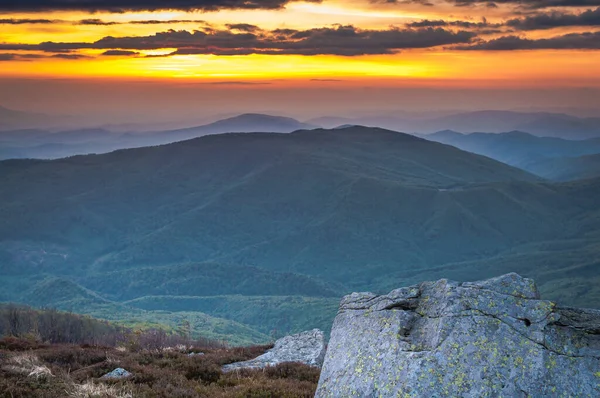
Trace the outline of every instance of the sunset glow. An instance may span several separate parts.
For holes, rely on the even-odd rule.
[[[106,10],[91,14],[84,10],[53,10],[45,13],[3,10],[0,38],[1,77],[96,77],[227,79],[310,79],[351,78],[356,79],[395,78],[464,80],[466,86],[486,80],[493,86],[500,80],[529,85],[544,80],[551,85],[598,85],[600,53],[589,44],[594,39],[582,40],[578,49],[577,34],[600,35],[596,26],[563,26],[515,31],[510,12],[518,12],[518,6],[493,9],[479,5],[455,9],[450,19],[443,15],[452,6],[445,2],[433,7],[416,4],[377,4],[365,1],[340,2],[331,0],[320,3],[306,2],[290,2],[281,9],[217,9],[210,12],[178,10],[140,11],[113,13]],[[492,45],[479,51],[468,50],[507,37],[531,41],[499,51]],[[569,34],[573,42],[555,46],[530,44]],[[206,44],[197,35],[178,38],[180,32],[199,32],[207,35]],[[567,8],[552,12],[580,13],[586,10]],[[114,39],[114,46],[96,43],[104,38]],[[326,29],[330,32],[309,37],[317,29]],[[283,30],[298,32],[296,39],[291,32],[281,38]],[[342,26],[351,28],[344,34],[338,33]],[[313,50],[312,46],[325,44],[325,49]],[[158,43],[157,35],[169,36]],[[424,21],[438,21],[429,26]]]

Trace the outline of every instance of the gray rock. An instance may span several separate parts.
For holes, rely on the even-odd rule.
[[[252,360],[225,365],[222,370],[226,372],[234,370],[247,368],[254,369],[261,369],[270,366],[274,366],[286,362],[298,362],[317,367],[321,367],[325,355],[326,347],[323,332],[317,329],[290,336],[287,336],[276,341],[274,347],[262,355]]]
[[[101,377],[103,379],[121,379],[130,377],[133,374],[122,368],[117,368],[112,371],[108,373]]]
[[[206,355],[205,354],[201,352],[195,353],[196,352],[191,352],[186,355],[189,357],[202,356]]]
[[[334,323],[316,397],[596,397],[600,397],[600,311],[561,307],[552,302],[540,299],[534,282],[513,273],[486,281],[463,283],[441,280],[395,290],[388,294],[354,293],[344,298]]]

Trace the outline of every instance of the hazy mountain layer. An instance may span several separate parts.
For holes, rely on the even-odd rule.
[[[290,134],[235,134],[215,135],[158,147],[124,150],[104,155],[82,156],[53,161],[15,160],[0,162],[0,271],[10,284],[0,299],[73,308],[109,318],[178,322],[184,314],[219,317],[212,325],[235,321],[243,323],[246,332],[231,324],[220,334],[240,333],[239,341],[255,341],[272,329],[285,333],[328,323],[323,316],[343,293],[359,290],[385,291],[417,278],[434,279],[447,276],[457,279],[475,279],[512,271],[544,279],[545,286],[566,286],[551,293],[590,306],[599,306],[596,280],[581,277],[574,286],[587,289],[576,297],[570,294],[570,284],[598,253],[600,211],[595,198],[600,197],[600,180],[553,184],[502,163],[449,146],[386,130],[354,127],[345,129],[301,131]],[[62,295],[42,294],[57,277]],[[261,322],[252,321],[265,308]]]
[[[92,128],[55,132],[37,129],[9,131],[0,131],[0,159],[32,158],[43,159],[56,159],[76,155],[106,153],[114,150],[166,144],[212,134],[236,132],[268,132],[287,133],[302,129],[310,129],[316,127],[290,118],[257,114],[244,114],[238,116],[218,121],[210,124],[183,129],[153,132],[135,133],[116,133],[102,128],[90,129]],[[2,108],[0,108],[0,123],[2,119]]]
[[[493,133],[481,133],[463,134],[452,131],[444,130],[424,137],[428,139],[452,145],[464,150],[486,156],[523,169],[547,179],[562,181],[600,176],[600,169],[598,165],[598,157],[584,155],[600,154],[600,140],[596,139],[577,141],[546,137],[538,137],[518,131],[497,134]]]
[[[418,115],[402,114],[392,116],[388,115],[347,118],[326,117],[314,119],[308,122],[330,128],[341,125],[355,124],[387,128],[398,131],[428,134],[447,129],[464,133],[479,132],[497,133],[509,131],[524,131],[540,137],[559,137],[572,140],[581,140],[600,136],[600,117],[579,117],[560,113],[542,112],[523,112],[487,110],[483,111],[466,112],[437,115],[425,114]]]
[[[594,154],[585,156],[573,157],[565,157],[542,160],[528,167],[528,170],[538,175],[548,179],[559,181],[566,181],[580,179],[600,177],[600,154]]]

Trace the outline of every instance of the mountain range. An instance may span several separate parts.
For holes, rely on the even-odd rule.
[[[427,139],[451,145],[467,151],[483,155],[522,169],[547,179],[562,181],[596,177],[600,177],[600,168],[597,154],[600,154],[600,139],[592,139],[575,141],[551,137],[537,137],[527,133],[516,131],[505,133],[478,133],[464,134],[449,130],[445,130],[429,135],[422,135]]]
[[[595,273],[600,260],[600,212],[596,198],[600,196],[600,178],[553,183],[518,168],[447,145],[388,130],[355,126],[344,128],[301,130],[288,134],[264,133],[236,133],[211,135],[161,146],[121,150],[101,155],[76,156],[57,160],[9,160],[0,162],[0,273],[5,284],[0,300],[59,307],[111,319],[176,325],[187,318],[196,330],[237,343],[265,341],[272,333],[287,333],[318,327],[328,330],[341,295],[354,291],[384,291],[423,280],[444,277],[470,281],[513,271],[536,278],[547,295],[573,305],[600,306],[600,281]]]
[[[537,136],[548,137],[558,137],[571,140],[579,140],[600,137],[600,117],[579,117],[567,114],[543,112],[525,112],[486,110],[487,111],[460,112],[437,116],[418,115],[414,116],[407,114],[372,116],[349,118],[327,117],[312,119],[308,123],[316,124],[327,128],[331,128],[340,125],[363,125],[386,128],[393,130],[413,133],[428,134],[443,130],[452,130],[465,133],[480,132],[497,133],[511,131],[523,131]]]
[[[73,130],[54,132],[38,129],[8,131],[0,132],[0,159],[25,158],[53,159],[83,154],[100,153],[105,153],[120,149],[159,145],[185,140],[211,134],[238,132],[267,132],[288,133],[297,130],[315,128],[316,126],[305,124],[290,118],[257,114],[244,114],[205,125],[182,129],[153,132],[144,132],[116,133],[102,128]]]
[[[440,112],[420,113],[398,112],[394,115],[384,115],[348,118],[324,117],[302,122],[291,118],[258,114],[244,114],[189,128],[161,130],[158,125],[151,132],[131,126],[132,130],[125,131],[106,127],[69,129],[65,131],[56,131],[52,127],[65,118],[15,111],[0,107],[0,159],[25,158],[53,159],[76,155],[96,153],[106,153],[114,150],[166,144],[212,134],[239,132],[272,132],[287,133],[302,129],[313,129],[318,127],[335,128],[341,126],[364,125],[419,134],[436,132],[450,129],[462,132],[486,132],[497,133],[509,131],[522,131],[538,136],[560,137],[567,140],[580,140],[600,137],[600,118],[574,116],[560,113],[497,111],[480,111],[464,113]],[[70,124],[77,124],[77,118],[72,117]]]

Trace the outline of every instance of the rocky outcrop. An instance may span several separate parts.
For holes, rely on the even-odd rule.
[[[386,295],[355,293],[343,298],[333,327],[316,397],[600,397],[600,311],[560,307],[551,301],[541,300],[534,282],[513,273],[497,278],[479,282],[460,283],[443,280],[397,289]]]
[[[274,347],[264,354],[252,360],[230,364],[223,367],[223,371],[229,371],[246,368],[257,369],[275,365],[286,362],[300,362],[312,366],[321,367],[325,354],[326,347],[323,332],[317,329],[282,338],[276,341]]]

